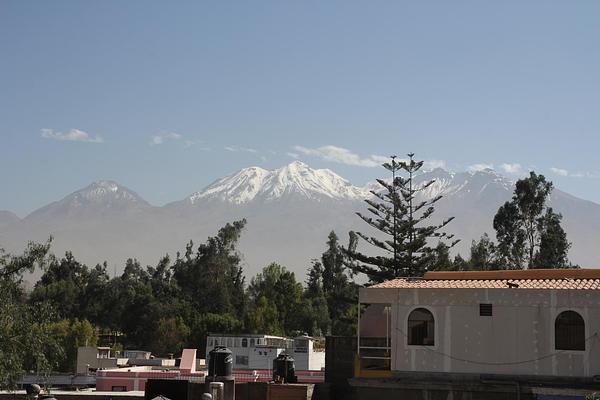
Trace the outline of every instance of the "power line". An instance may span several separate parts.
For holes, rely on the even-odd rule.
[[[434,349],[429,348],[426,346],[419,346],[422,348],[432,353],[440,355],[456,361],[479,365],[493,365],[497,366],[506,365],[517,365],[530,363],[542,360],[562,354],[570,350],[563,350],[545,355],[537,358],[526,360],[511,362],[493,362],[477,361],[465,359],[458,357],[453,356],[443,352],[438,351]],[[593,338],[598,336],[598,332],[594,333],[584,340],[586,344]],[[396,327],[396,330],[408,339],[408,337],[400,328]]]

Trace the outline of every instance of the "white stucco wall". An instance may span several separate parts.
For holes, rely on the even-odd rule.
[[[412,289],[362,288],[360,292],[361,303],[392,303],[392,370],[405,371],[482,373],[570,376],[589,376],[600,375],[600,307],[600,290],[502,289]],[[556,315],[565,310],[574,310],[584,318],[585,323],[586,351],[562,351],[554,349],[554,327]],[[420,307],[430,310],[435,318],[435,346],[407,346],[407,318],[411,311]],[[479,316],[479,303],[493,303],[493,317]],[[505,365],[494,365],[485,363],[505,363]]]

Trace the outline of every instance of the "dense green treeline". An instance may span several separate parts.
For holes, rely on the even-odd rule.
[[[23,307],[39,307],[44,304],[53,313],[46,318],[45,331],[53,337],[58,348],[63,349],[48,360],[54,370],[74,371],[76,356],[76,347],[84,345],[108,344],[116,349],[133,348],[148,350],[159,356],[178,353],[185,347],[194,347],[204,351],[206,336],[209,332],[237,333],[241,332],[292,335],[303,333],[311,335],[342,334],[354,334],[355,325],[357,286],[352,281],[344,264],[343,255],[335,233],[331,231],[326,244],[326,250],[319,260],[314,260],[304,283],[283,266],[275,263],[268,265],[249,282],[245,280],[237,245],[246,223],[245,219],[224,225],[215,235],[196,247],[191,240],[173,260],[167,255],[154,266],[143,267],[134,259],[128,259],[120,276],[109,278],[106,264],[99,264],[92,268],[80,263],[69,251],[60,259],[44,254],[43,274],[29,295],[22,293],[19,301]]]

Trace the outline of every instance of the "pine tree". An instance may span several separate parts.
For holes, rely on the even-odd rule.
[[[331,321],[328,304],[323,287],[323,265],[318,261],[314,259],[312,265],[309,270],[306,290],[304,292],[304,296],[305,300],[310,307],[310,314],[307,313],[307,323],[310,327],[307,330],[310,335],[321,336],[331,333]]]
[[[340,330],[347,331],[352,328],[345,327],[341,321],[343,316],[347,313],[349,308],[353,307],[356,303],[357,291],[356,285],[352,281],[348,275],[347,271],[345,255],[343,249],[339,243],[338,238],[334,231],[331,231],[328,237],[327,245],[327,249],[322,255],[321,259],[322,271],[323,291],[327,302],[330,320],[336,323],[332,327],[332,334],[339,334]]]
[[[366,274],[371,282],[375,283],[399,277],[422,276],[432,265],[436,257],[435,249],[429,246],[429,242],[434,239],[441,240],[451,240],[453,236],[441,231],[454,217],[448,218],[438,225],[425,225],[426,220],[434,213],[434,205],[443,196],[437,196],[430,199],[418,199],[419,194],[433,184],[434,179],[418,185],[414,183],[414,176],[423,165],[423,161],[417,161],[413,159],[414,154],[410,153],[408,160],[397,160],[395,156],[391,156],[390,162],[383,163],[383,167],[392,173],[391,182],[381,179],[376,180],[382,187],[381,191],[370,191],[374,198],[365,200],[373,217],[357,213],[367,224],[381,232],[387,237],[383,239],[357,232],[358,236],[381,251],[384,255],[368,255],[355,251],[350,247],[346,252],[352,261],[348,264],[354,272]],[[448,247],[454,246],[459,240],[453,240]],[[407,177],[400,176],[403,171]]]

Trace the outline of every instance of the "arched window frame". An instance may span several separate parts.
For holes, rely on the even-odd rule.
[[[557,312],[554,318],[553,331],[554,345],[554,349],[558,351],[573,352],[579,353],[586,351],[587,324],[585,319],[583,316],[581,311],[576,309],[569,308],[567,309],[562,309]],[[583,323],[583,327],[582,331],[578,333],[580,336],[579,340],[582,345],[580,348],[576,348],[578,344],[572,345],[563,343],[560,337],[563,333],[559,333],[557,324],[560,316],[567,312],[571,312],[575,314],[580,318]]]
[[[437,316],[435,312],[431,309],[427,307],[423,306],[416,306],[411,309],[407,314],[405,321],[405,326],[406,338],[405,342],[408,347],[419,347],[426,346],[430,348],[437,348],[438,344],[438,337],[437,320]],[[433,344],[410,344],[409,339],[411,335],[410,330],[410,318],[413,313],[414,312],[421,309],[430,313],[433,319]]]

